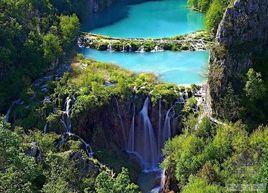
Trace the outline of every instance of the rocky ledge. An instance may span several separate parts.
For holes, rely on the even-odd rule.
[[[200,50],[206,50],[210,45],[213,38],[204,31],[200,31],[192,33],[173,37],[169,38],[147,39],[141,38],[117,38],[99,35],[94,34],[90,33],[83,33],[80,37],[78,42],[79,46],[91,48],[96,49],[102,51],[106,51],[106,50],[110,51],[133,52],[152,52],[168,50],[175,51],[189,50],[193,51]]]

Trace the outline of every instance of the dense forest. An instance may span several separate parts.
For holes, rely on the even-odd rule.
[[[170,186],[162,190],[186,193],[214,193],[234,191],[251,192],[257,188],[261,192],[267,192],[268,174],[268,129],[267,125],[268,105],[268,75],[267,67],[268,55],[265,51],[258,55],[254,55],[254,65],[240,77],[243,83],[239,93],[235,93],[230,83],[226,89],[226,93],[221,103],[226,108],[218,112],[220,123],[215,122],[211,117],[205,115],[203,107],[198,105],[197,101],[193,95],[201,87],[194,85],[187,87],[159,82],[155,75],[146,73],[136,74],[111,64],[85,59],[81,54],[77,54],[77,40],[79,36],[80,24],[87,11],[86,0],[1,0],[0,5],[0,102],[0,131],[0,192],[11,193],[15,192],[74,193],[78,192],[91,193],[138,193],[141,189],[136,185],[139,168],[130,162],[125,153],[120,148],[127,140],[120,128],[120,121],[114,121],[120,117],[119,107],[124,114],[127,108],[134,109],[134,118],[136,109],[142,109],[143,101],[150,96],[150,111],[156,114],[161,103],[163,109],[169,109],[184,92],[189,97],[184,106],[173,107],[174,115],[178,117],[174,137],[166,142],[163,148],[163,157],[161,166],[165,171]],[[226,9],[234,4],[234,0],[188,0],[189,7],[205,14],[206,31],[214,38]],[[51,73],[56,73],[58,68],[68,63],[72,64],[69,71],[60,78],[56,76],[39,84],[35,84],[36,80]],[[220,56],[230,50],[218,48],[214,40],[212,49]],[[101,10],[111,4],[112,0],[103,0],[98,3]],[[124,119],[131,119],[131,115],[127,114]],[[92,157],[91,147],[95,150]],[[237,51],[238,47],[231,47]],[[154,117],[152,124],[156,122]]]

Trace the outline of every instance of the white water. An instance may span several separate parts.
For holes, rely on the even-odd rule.
[[[139,142],[140,142],[137,147],[137,152],[139,152],[144,159],[146,165],[145,166],[145,170],[150,170],[156,168],[159,161],[158,159],[158,155],[156,139],[153,127],[152,126],[148,113],[148,106],[150,100],[148,96],[145,101],[142,109],[140,113],[141,119],[143,123],[143,127],[141,132],[143,135]]]
[[[65,103],[65,110],[63,112],[62,119],[61,117],[61,122],[62,122],[65,129],[65,132],[69,132],[69,133],[71,132],[71,128],[72,128],[70,115],[71,111],[70,107],[72,100],[70,97],[67,97]]]
[[[11,112],[14,106],[15,106],[22,103],[22,100],[20,99],[13,101],[6,114],[4,117],[4,120],[7,124],[9,121]]]
[[[170,113],[173,108],[172,106],[166,113],[164,125],[162,132],[162,139],[160,147],[163,148],[165,141],[167,141],[171,136],[172,135],[171,130],[171,118]]]
[[[158,164],[161,159],[161,148],[163,148],[165,141],[169,139],[172,135],[171,126],[171,121],[172,117],[170,116],[173,106],[167,111],[165,117],[164,124],[163,126],[162,119],[162,108],[161,99],[159,102],[159,112],[158,114],[159,118],[158,126],[158,130],[155,130],[152,125],[149,115],[148,109],[149,107],[150,99],[148,96],[145,100],[142,108],[138,115],[135,114],[135,105],[133,111],[131,122],[130,129],[128,133],[128,141],[126,147],[127,151],[131,154],[136,156],[139,160],[143,170],[147,172],[152,171],[159,170]],[[137,125],[134,124],[137,115]]]
[[[172,111],[175,107],[174,105],[166,111],[163,117],[162,99],[159,100],[158,109],[158,128],[155,130],[152,125],[149,114],[150,97],[147,97],[144,102],[142,108],[138,114],[135,113],[135,105],[133,105],[133,112],[131,120],[130,128],[128,134],[128,141],[126,149],[129,154],[136,157],[139,161],[143,170],[139,178],[139,183],[143,188],[141,189],[151,192],[159,192],[163,185],[162,184],[165,176],[163,171],[159,167],[158,165],[162,158],[161,151],[163,147],[165,142],[172,136],[172,132],[171,121],[174,117]],[[177,99],[179,100],[174,104],[178,104],[181,100],[182,99]],[[153,188],[149,191],[148,189],[149,187]],[[150,180],[150,184],[146,183]]]
[[[72,136],[77,138],[78,139],[84,144],[86,152],[89,157],[91,157],[93,156],[93,152],[91,146],[84,140],[79,136],[73,133],[71,133],[72,126],[71,121],[71,116],[70,118],[71,112],[71,104],[72,100],[71,97],[67,97],[65,101],[65,109],[62,116],[61,121],[64,127],[65,131],[65,132],[68,136]],[[45,129],[47,129],[47,125],[46,123]]]

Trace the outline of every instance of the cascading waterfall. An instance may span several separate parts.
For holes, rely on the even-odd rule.
[[[61,121],[62,122],[65,129],[65,133],[66,132],[70,133],[71,131],[71,127],[72,127],[71,123],[70,112],[71,112],[70,105],[72,101],[73,100],[69,97],[67,97],[65,103],[65,111],[64,111],[62,116]]]
[[[4,120],[6,123],[9,122],[10,116],[12,110],[15,105],[22,104],[22,100],[20,99],[13,101],[6,114],[4,117]]]
[[[65,103],[65,111],[64,111],[62,116],[61,121],[65,129],[65,134],[70,137],[71,136],[75,137],[81,141],[85,147],[86,152],[89,157],[91,157],[93,156],[93,152],[91,146],[79,136],[73,133],[71,133],[71,129],[72,127],[70,113],[71,115],[71,104],[72,100],[71,97],[67,97]],[[45,129],[47,129],[47,125],[46,123]]]
[[[163,148],[165,141],[169,139],[172,135],[171,126],[171,118],[172,120],[171,112],[174,107],[173,105],[166,113],[165,118],[163,123],[162,120],[162,103],[161,99],[159,100],[158,119],[158,130],[155,130],[152,125],[148,112],[149,108],[150,99],[151,98],[147,97],[144,102],[143,106],[141,110],[137,116],[137,125],[135,125],[135,119],[136,115],[135,110],[135,105],[133,105],[133,113],[131,121],[130,129],[128,133],[127,152],[135,155],[140,161],[144,170],[152,170],[157,169],[158,164],[161,159],[161,148]]]
[[[46,134],[47,132],[48,127],[48,123],[46,123],[44,127],[44,129],[43,133]]]
[[[142,45],[137,51],[137,52],[141,52],[141,53],[145,52],[144,46]]]
[[[111,51],[113,51],[112,46],[112,44],[110,42],[107,47],[107,51],[113,52]]]
[[[162,130],[162,136],[161,134],[162,139],[160,143],[160,148],[161,146],[160,150],[164,145],[165,141],[167,141],[171,136],[172,135],[171,130],[171,118],[170,114],[172,109],[173,109],[173,105],[166,113],[164,124],[164,126]]]
[[[144,160],[143,159],[144,163],[145,170],[151,170],[156,168],[159,160],[158,159],[158,155],[156,139],[154,130],[151,123],[148,113],[148,108],[150,100],[148,96],[145,101],[142,109],[139,114],[142,122],[142,126],[143,127],[139,128],[141,136],[139,137],[141,137],[136,145],[136,152],[138,152]]]
[[[158,104],[158,128],[154,129],[149,116],[149,109],[150,99],[151,98],[147,97],[144,102],[142,108],[139,113],[136,114],[136,108],[134,102],[133,105],[132,117],[131,119],[130,128],[128,134],[128,141],[126,149],[129,154],[135,156],[139,161],[143,170],[141,180],[141,184],[147,180],[152,180],[153,177],[156,182],[149,192],[154,193],[159,192],[163,186],[163,183],[165,179],[165,171],[161,170],[158,165],[162,158],[161,150],[164,146],[164,144],[172,135],[175,131],[172,130],[172,120],[176,120],[180,115],[176,115],[175,109],[177,104],[183,105],[185,101],[182,93],[177,101],[165,112],[162,105],[162,99],[159,99]]]
[[[122,46],[122,51],[120,52],[125,52],[126,50],[125,49],[125,45]]]
[[[131,52],[132,52],[132,48],[131,44],[128,44],[128,51]]]

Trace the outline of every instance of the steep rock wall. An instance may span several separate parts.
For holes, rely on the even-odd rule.
[[[226,93],[227,86],[232,87],[238,98],[244,85],[243,80],[244,75],[253,64],[254,62],[254,56],[261,54],[263,50],[268,44],[268,0],[236,0],[233,6],[227,9],[217,31],[215,47],[211,51],[209,75],[209,81],[208,81],[210,89],[211,105],[215,115],[232,120],[236,118],[231,116],[229,117],[223,116],[226,106],[223,100]]]

